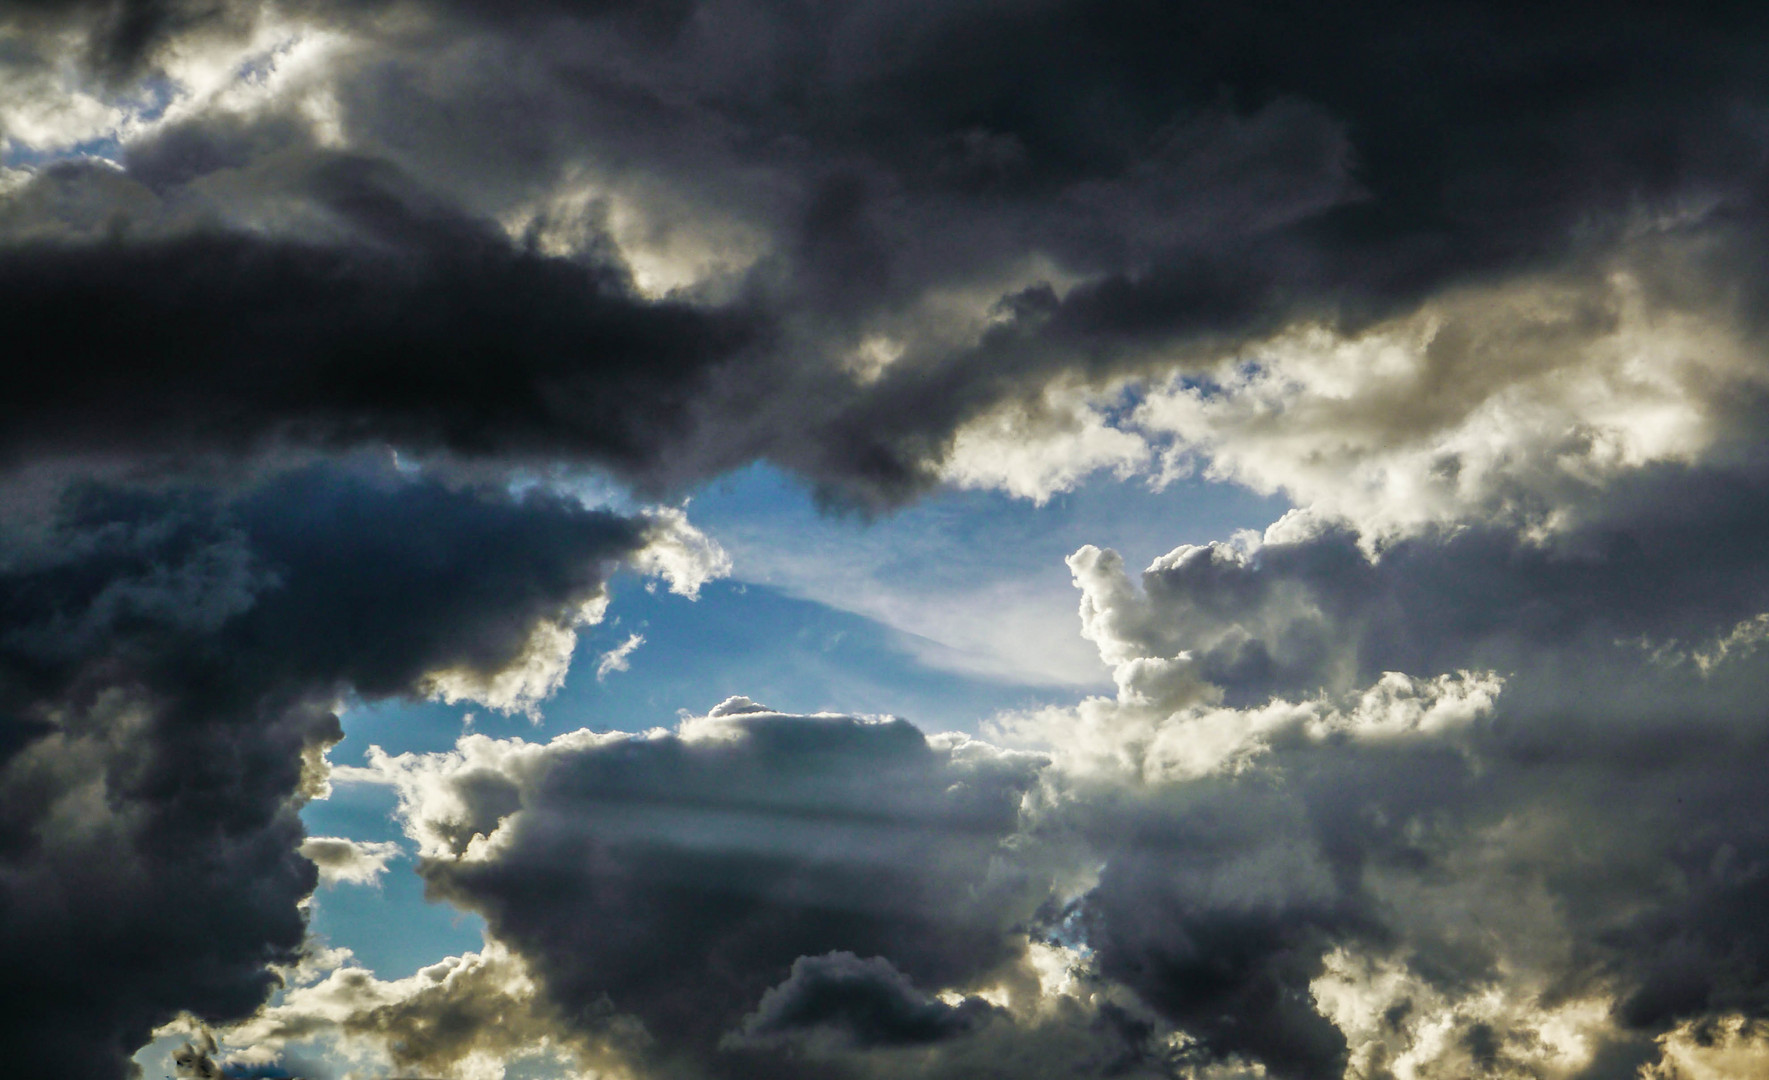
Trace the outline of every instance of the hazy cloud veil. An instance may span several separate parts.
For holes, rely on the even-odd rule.
[[[1739,1078],[1769,1074],[1769,339],[1769,10],[1758,4],[952,2],[20,0],[0,4],[0,313],[10,360],[0,394],[0,966],[11,984],[0,1040],[17,1075],[124,1078],[155,1031],[190,1034],[176,1066],[188,1076],[712,1077]],[[1177,547],[1140,570],[1093,544],[1070,556],[1080,619],[1117,691],[979,717],[971,734],[929,732],[894,717],[782,712],[746,698],[523,740],[468,733],[451,749],[327,763],[349,709],[387,699],[463,703],[538,718],[623,573],[690,595],[732,565],[682,500],[757,463],[796,476],[829,511],[869,518],[969,487],[1046,505],[1089,483],[1138,482],[1178,499],[1196,479],[1280,497],[1292,508],[1265,528]],[[485,947],[386,979],[308,935],[316,888],[368,888],[414,867],[429,898],[484,918]],[[405,840],[305,835],[299,812],[339,783],[385,786]],[[624,679],[658,635],[624,631],[593,674]]]

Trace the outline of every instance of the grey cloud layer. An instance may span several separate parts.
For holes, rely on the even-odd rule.
[[[1086,631],[1109,661],[1187,654],[1186,669],[1224,691],[1231,705],[1352,690],[1391,670],[1428,678],[1470,668],[1507,673],[1507,701],[1531,694],[1531,713],[1591,711],[1599,700],[1612,719],[1674,716],[1692,707],[1715,719],[1743,720],[1755,714],[1758,673],[1750,664],[1723,665],[1724,641],[1736,632],[1747,634],[1769,603],[1760,545],[1766,490],[1760,463],[1722,469],[1646,468],[1614,483],[1580,525],[1540,539],[1500,526],[1467,525],[1388,543],[1372,557],[1352,528],[1297,512],[1268,531],[1268,542],[1246,548],[1224,543],[1180,548],[1152,563],[1134,589],[1113,556],[1089,549],[1070,560],[1084,589]]]

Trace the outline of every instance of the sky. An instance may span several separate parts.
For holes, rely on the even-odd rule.
[[[80,1080],[1070,1080],[1747,1080],[1769,1074],[1769,337],[1769,10],[1761,5],[761,0],[0,0],[0,767],[0,1045],[12,1074]]]

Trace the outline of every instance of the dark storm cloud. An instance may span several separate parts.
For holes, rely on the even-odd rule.
[[[810,471],[900,497],[918,487],[955,425],[1065,369],[1101,373],[1139,364],[1152,346],[1263,333],[1301,315],[1358,322],[1412,304],[1451,284],[1546,267],[1616,237],[1633,213],[1709,198],[1748,205],[1759,174],[1760,132],[1741,107],[1760,87],[1761,16],[1745,7],[1685,14],[1608,9],[1554,12],[1488,5],[1378,5],[1328,11],[1309,5],[969,5],[916,9],[874,4],[815,19],[762,14],[740,5],[708,5],[652,56],[702,56],[726,45],[710,28],[755,41],[768,62],[760,79],[741,61],[686,77],[696,105],[746,136],[733,159],[795,177],[801,201],[772,212],[775,232],[801,237],[796,252],[813,289],[785,298],[851,322],[877,319],[913,303],[919,291],[971,282],[1034,252],[1082,280],[976,348],[913,347],[874,389],[835,399],[814,440],[778,453]],[[979,189],[960,148],[995,147],[980,170],[1012,176]],[[680,86],[638,74],[621,86],[666,101]],[[766,149],[784,141],[800,154],[781,162]]]
[[[999,857],[1043,759],[949,738],[932,741],[906,722],[775,715],[738,699],[673,735],[591,738],[587,732],[528,749],[472,739],[462,741],[463,758],[394,759],[385,766],[402,786],[411,830],[430,844],[418,867],[431,895],[485,915],[491,935],[520,952],[563,1014],[592,1029],[608,1008],[637,1017],[656,1041],[653,1063],[667,1071],[710,1061],[723,1035],[742,1063],[800,1028],[822,1027],[833,1042],[860,1047],[936,1041],[966,1031],[982,1003],[951,1008],[918,992],[979,983],[1013,966],[1021,952],[1010,930],[1043,899],[1039,885]]]
[[[1689,214],[1724,233],[1760,220],[1764,16],[1754,5],[1535,8],[1523,5],[1048,4],[854,5],[828,11],[713,2],[664,5],[534,3],[496,9],[435,4],[422,28],[387,17],[387,7],[296,4],[275,12],[353,35],[361,45],[327,70],[341,134],[351,153],[397,165],[449,208],[420,221],[373,191],[348,197],[397,216],[376,254],[319,234],[267,245],[229,233],[8,255],[42,281],[10,306],[84,358],[141,334],[144,351],[191,357],[158,369],[186,393],[154,396],[95,358],[91,381],[41,391],[66,446],[126,438],[238,446],[261,428],[323,442],[383,441],[487,456],[527,452],[587,457],[680,482],[762,455],[791,466],[850,501],[894,503],[927,487],[956,427],[1069,371],[1093,378],[1147,366],[1152,350],[1238,340],[1307,316],[1357,327],[1457,284],[1552,268],[1625,241],[1641,216]],[[533,256],[472,225],[554,192],[576,170],[646,213],[650,229],[690,236],[728,215],[763,238],[738,287],[747,314],[636,301],[610,273]],[[239,116],[216,111],[131,146],[124,165],[152,188],[220,176],[272,151],[238,136]],[[112,26],[140,26],[104,50],[147,58],[155,41],[216,22],[252,22],[252,5],[121,4],[60,9],[101,42]],[[873,331],[902,337],[905,351],[876,384],[856,385],[839,361]],[[1009,325],[990,331],[927,307],[939,294],[966,290],[1001,300]],[[745,344],[768,353],[723,380],[708,374]],[[82,316],[96,303],[117,310],[106,331]],[[230,380],[217,356],[252,374]]]
[[[532,626],[565,619],[599,595],[608,568],[646,543],[648,526],[543,497],[482,496],[390,476],[315,470],[274,478],[230,497],[183,485],[147,490],[90,485],[69,490],[44,543],[13,546],[0,577],[0,713],[8,717],[9,753],[0,770],[0,961],[9,972],[30,972],[31,993],[8,1002],[0,1027],[14,1067],[26,1073],[119,1077],[152,1028],[184,1009],[211,1019],[240,1018],[256,1008],[275,980],[266,963],[291,960],[306,931],[297,903],[315,888],[317,869],[297,851],[303,831],[295,812],[321,781],[317,753],[341,735],[334,710],[346,695],[423,694],[426,676],[439,670],[485,675],[519,661]]]
[[[1277,1076],[1313,1079],[1341,1076],[1346,1064],[1346,1037],[1316,1010],[1308,984],[1322,973],[1321,955],[1334,943],[1383,932],[1355,870],[1321,849],[1305,810],[1258,781],[1239,785],[1204,780],[1151,797],[1075,811],[1109,853],[1100,882],[1076,908],[1102,975],[1129,986],[1158,1014],[1197,1041],[1205,1061],[1235,1055],[1260,1061]]]
[[[779,1045],[801,1040],[812,1045],[824,1039],[839,1047],[866,1048],[930,1044],[969,1032],[988,1016],[992,1007],[975,997],[954,1005],[922,993],[884,957],[862,959],[848,952],[835,952],[794,960],[789,978],[764,994],[754,1013],[748,1016],[724,1045]]]
[[[337,448],[387,440],[409,449],[475,455],[586,457],[619,466],[654,465],[671,442],[687,435],[697,392],[756,332],[752,320],[631,299],[615,271],[594,264],[540,256],[446,210],[417,208],[402,200],[397,176],[371,162],[340,157],[313,165],[308,190],[355,233],[343,242],[317,243],[210,230],[141,241],[24,244],[0,249],[0,307],[24,344],[0,418],[0,453],[15,463],[35,455],[89,451],[162,455],[218,449],[243,452],[290,444]]]

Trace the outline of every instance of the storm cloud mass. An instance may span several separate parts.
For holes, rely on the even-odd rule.
[[[6,452],[263,450],[265,443],[394,444],[413,452],[561,456],[615,466],[646,485],[677,486],[758,456],[789,464],[846,501],[888,505],[934,483],[955,432],[995,410],[1029,405],[1052,383],[1168,371],[1178,359],[1307,320],[1351,332],[1451,289],[1530,273],[1595,274],[1649,242],[1698,245],[1727,290],[1751,293],[1760,225],[1762,29],[1754,6],[1533,9],[1506,5],[1369,5],[1330,14],[1313,5],[850,5],[825,10],[745,4],[457,5],[10,4],[12,100],[2,122],[14,147],[75,148],[122,142],[111,165],[80,157],[16,172],[3,221],[6,321],[55,357],[32,352],[8,405]]]
[[[11,360],[0,396],[0,968],[27,984],[0,1013],[0,1048],[20,1075],[127,1078],[151,1038],[190,1038],[173,1063],[185,1075],[637,1077],[1071,1076],[1693,1080],[1769,1073],[1769,340],[1769,10],[1758,4],[855,2],[24,0],[0,3],[0,315]],[[523,739],[466,731],[451,750],[373,749],[360,765],[328,762],[357,708],[432,700],[534,719],[567,683],[580,629],[602,620],[625,572],[689,596],[734,566],[685,501],[757,466],[790,474],[822,509],[863,522],[979,488],[1042,507],[1093,484],[1132,482],[1175,502],[1214,485],[1281,499],[1275,520],[1175,547],[1137,574],[1102,538],[1069,556],[1083,635],[1116,691],[977,715],[964,735],[819,705],[783,712],[739,696]],[[484,919],[484,946],[387,979],[312,932],[314,904],[415,871],[429,900]],[[308,836],[300,814],[339,783],[382,790],[405,837]],[[595,677],[629,680],[668,630],[624,626]]]
[[[115,1073],[146,1036],[180,1007],[218,1016],[249,1014],[274,979],[267,962],[293,962],[304,932],[296,902],[312,891],[319,873],[301,853],[297,807],[324,788],[323,750],[341,734],[335,712],[350,696],[381,697],[459,687],[495,701],[499,676],[546,664],[544,629],[572,627],[601,598],[605,574],[644,549],[653,526],[543,498],[485,498],[420,482],[303,469],[232,497],[181,485],[156,491],[80,485],[65,491],[39,542],[9,548],[4,579],[5,635],[5,932],[0,940],[10,972],[32,972],[33,993],[14,1002],[4,1019],[7,1044],[33,1068]]]

